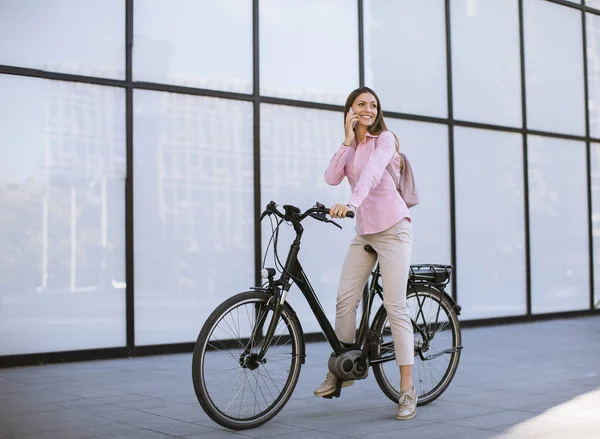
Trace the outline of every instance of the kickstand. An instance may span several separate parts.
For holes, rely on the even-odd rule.
[[[335,389],[333,393],[323,396],[323,398],[331,399],[334,397],[338,397],[340,396],[343,382],[341,379],[337,379],[337,381]]]

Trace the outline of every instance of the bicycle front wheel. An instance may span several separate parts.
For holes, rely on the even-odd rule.
[[[296,385],[304,357],[304,344],[301,326],[295,314],[287,304],[282,308],[281,316],[264,358],[259,358],[258,354],[265,343],[263,336],[267,329],[273,316],[272,296],[263,292],[245,292],[232,297],[220,305],[207,319],[196,341],[192,362],[192,375],[195,392],[201,406],[211,419],[224,427],[239,430],[257,427],[272,419],[284,406],[289,399]]]
[[[452,303],[438,290],[433,287],[423,286],[409,287],[407,300],[410,316],[413,322],[415,353],[413,369],[413,382],[418,395],[418,405],[425,405],[437,399],[449,385],[454,376],[458,366],[462,346],[459,322]],[[397,403],[399,399],[400,373],[394,357],[394,349],[389,321],[383,304],[375,317],[372,327],[375,332],[381,336],[382,342],[374,353],[373,359],[386,359],[390,361],[373,364],[373,372],[379,386],[389,399]]]

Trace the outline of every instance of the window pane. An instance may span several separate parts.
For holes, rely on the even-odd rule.
[[[517,0],[495,0],[483,2],[475,2],[467,0],[451,1],[452,54],[454,114],[457,119],[509,126],[522,126],[520,65],[519,19],[518,4]]]
[[[178,85],[199,88],[214,89],[248,93],[252,92],[252,1],[226,0],[216,1],[202,0],[172,0],[167,2],[160,0],[136,0],[134,10],[135,17],[133,65],[134,80]]]
[[[588,13],[586,17],[587,47],[588,90],[589,94],[589,112],[590,134],[593,137],[600,138],[600,16]]]
[[[585,309],[589,307],[589,262],[587,206],[586,153],[584,142],[530,136],[528,146],[530,214],[532,313],[544,313]]]
[[[600,0],[585,0],[585,5],[592,8],[599,9],[600,9]]]
[[[525,54],[527,107],[527,122],[530,129],[567,133],[581,135],[585,135],[585,114],[583,86],[583,59],[581,17],[580,11],[543,0],[526,0],[524,4]]]
[[[591,179],[592,201],[592,224],[594,272],[594,302],[597,308],[600,308],[600,143],[591,143]]]
[[[193,341],[204,321],[217,305],[234,294],[246,290],[254,284],[253,148],[252,131],[252,104],[244,102],[150,91],[136,91],[134,116],[135,266],[135,336],[137,345],[161,344]]]
[[[351,195],[349,183],[345,179],[339,186],[329,186],[324,179],[324,174],[330,160],[343,141],[343,113],[264,104],[261,109],[261,199],[264,206],[273,199],[278,205],[291,204],[304,210],[315,205],[317,201],[329,207],[336,203],[346,203]],[[333,324],[335,316],[335,301],[342,265],[349,245],[355,234],[355,221],[351,219],[339,220],[342,231],[330,225],[309,219],[303,222],[304,231],[299,259],[328,316]],[[322,331],[298,288],[293,285],[287,299],[302,318],[303,329],[308,332]],[[280,259],[284,262],[292,240],[295,235],[293,229],[284,223],[281,227],[278,249]],[[262,248],[264,256],[271,233],[269,222],[264,220],[262,229],[263,243]],[[267,254],[266,267],[274,267],[272,246]]]
[[[11,43],[0,45],[0,64],[17,66],[71,74],[120,79],[125,78],[125,2],[121,0],[88,0],[84,2],[71,0],[49,0],[45,1],[27,0],[4,0],[0,5],[0,41]]]
[[[455,135],[456,238],[459,294],[459,303],[463,307],[462,318],[473,319],[526,314],[526,282],[525,231],[523,185],[523,139],[520,134],[506,133],[456,127]]]
[[[451,264],[450,219],[448,148],[448,126],[429,123],[409,121],[387,118],[386,123],[399,139],[401,151],[405,153],[409,159],[415,176],[415,183],[419,192],[420,203],[411,209],[411,213],[413,228],[413,263]],[[452,291],[449,284],[447,291]]]
[[[305,0],[301,2],[291,2],[287,0],[260,0],[260,89],[262,95],[281,97],[309,101],[343,104],[348,94],[359,85],[357,0]]]
[[[0,130],[3,140],[0,144],[0,243],[0,355],[22,354],[124,346],[126,333],[125,311],[124,196],[125,163],[124,90],[106,87],[5,75],[0,75],[0,94],[10,105],[0,107]]]
[[[445,8],[443,0],[364,0],[365,76],[366,84],[374,89],[386,103],[383,108],[389,111],[420,114],[443,117],[447,116],[447,92],[445,22]],[[352,66],[346,61],[345,66]]]

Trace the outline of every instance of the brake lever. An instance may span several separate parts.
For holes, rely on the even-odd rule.
[[[332,220],[326,219],[325,222],[327,223],[331,223],[333,224],[341,230],[343,230],[342,226],[337,223],[336,222]]]
[[[259,221],[259,222],[263,222],[261,221],[268,215],[272,213],[266,210],[261,214]]]

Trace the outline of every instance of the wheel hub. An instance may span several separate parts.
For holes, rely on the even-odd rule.
[[[264,364],[268,361],[265,359],[260,359],[257,353],[253,353],[249,354],[240,356],[240,365],[244,368],[252,370],[256,370],[261,364]]]

